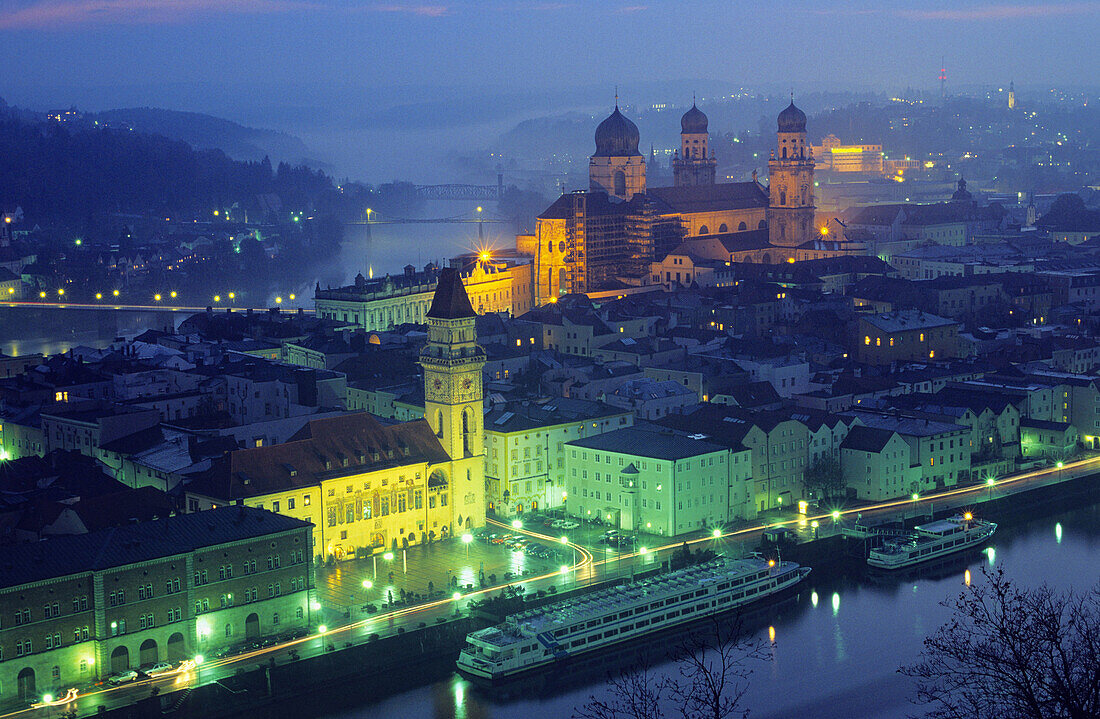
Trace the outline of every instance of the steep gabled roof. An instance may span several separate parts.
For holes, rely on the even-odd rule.
[[[895,433],[891,430],[877,428],[856,424],[851,429],[841,445],[841,449],[848,449],[860,451],[877,453],[883,450]]]
[[[454,268],[443,268],[440,273],[438,284],[427,317],[441,319],[458,319],[475,317],[476,313],[472,307],[458,270]]]

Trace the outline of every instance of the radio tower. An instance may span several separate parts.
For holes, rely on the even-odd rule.
[[[939,77],[941,88],[941,100],[945,100],[946,96],[945,86],[946,78],[946,71],[944,59],[941,55],[941,67]]]

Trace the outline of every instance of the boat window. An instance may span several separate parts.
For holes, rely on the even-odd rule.
[[[591,635],[588,639],[588,643],[593,643],[602,638],[603,635],[600,633],[596,633],[598,634]]]
[[[696,597],[700,596],[704,596],[707,592],[706,588],[695,591],[695,595]]]
[[[601,621],[597,619],[595,620],[590,621],[586,624],[587,628],[591,628],[599,625]]]
[[[607,624],[605,623],[609,623],[613,621],[617,618],[616,615],[608,615],[603,618],[602,623]]]
[[[717,589],[721,590],[726,589],[730,587],[730,582],[725,582],[717,585]]]
[[[519,653],[521,654],[525,654],[530,652],[532,648],[533,647],[527,646],[523,646],[525,647],[522,647]]]
[[[671,619],[680,616],[681,611],[670,611],[666,616]]]
[[[577,640],[575,640],[570,643],[570,647],[575,647],[583,644],[587,641],[583,638]]]
[[[604,637],[609,637],[618,634],[619,630],[617,629],[610,629],[604,633]]]
[[[624,625],[621,629],[622,632],[626,632],[630,631],[634,629],[634,625],[632,624],[627,624],[629,625]]]
[[[742,598],[744,596],[744,592],[738,592],[734,594],[733,593],[732,597],[734,600]]]

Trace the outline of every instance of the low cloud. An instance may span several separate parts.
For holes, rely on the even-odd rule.
[[[1009,4],[986,5],[969,8],[929,9],[877,8],[817,8],[811,12],[820,15],[863,16],[890,16],[913,20],[942,21],[971,21],[1004,20],[1053,16],[1080,16],[1100,14],[1100,2],[1090,2]]]
[[[259,15],[286,14],[300,11],[319,12],[346,12],[350,10],[385,13],[403,13],[425,17],[440,17],[451,14],[451,7],[441,4],[391,3],[366,3],[357,6],[340,8],[322,0],[32,0],[19,9],[0,10],[0,29],[45,30],[61,30],[98,25],[112,25],[181,24],[200,17],[236,15]]]

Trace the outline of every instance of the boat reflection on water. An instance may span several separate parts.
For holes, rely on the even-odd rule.
[[[986,550],[976,546],[950,554],[936,558],[908,567],[887,572],[870,567],[865,570],[860,578],[860,582],[879,587],[892,588],[905,584],[910,584],[918,580],[936,581],[958,577],[963,578],[966,572],[979,563],[982,555]]]

